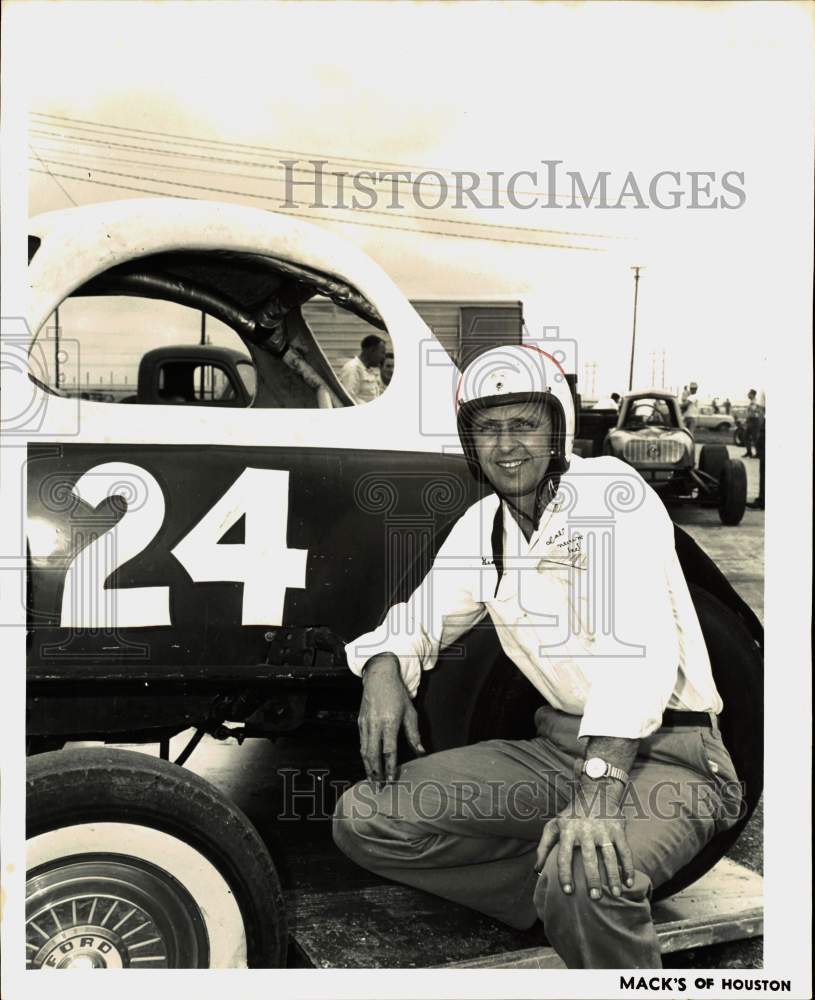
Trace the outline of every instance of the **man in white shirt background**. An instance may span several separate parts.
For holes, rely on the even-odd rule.
[[[609,396],[600,398],[597,402],[594,403],[592,409],[603,410],[618,410],[619,408],[621,398],[619,394],[613,391]]]
[[[385,340],[374,334],[368,334],[361,342],[359,354],[344,364],[339,375],[340,381],[356,403],[368,402],[380,396],[384,390],[380,372],[380,367],[385,359],[387,351]]]
[[[698,396],[697,398],[698,387],[697,383],[691,382],[688,386],[684,388],[681,398],[680,405],[685,426],[693,435],[698,418]]]
[[[485,352],[466,369],[457,394],[459,431],[471,471],[494,490],[456,521],[425,579],[407,603],[394,605],[378,628],[345,647],[350,667],[364,682],[359,718],[361,750],[367,778],[344,794],[334,815],[334,840],[349,857],[372,871],[466,905],[522,929],[541,919],[548,939],[570,968],[660,968],[660,951],[650,913],[650,894],[691,860],[717,832],[732,826],[739,816],[739,782],[715,721],[722,707],[694,606],[675,553],[671,523],[659,499],[632,468],[611,457],[586,460],[571,455],[575,415],[566,379],[550,356],[527,344]],[[424,671],[433,667],[440,652],[489,615],[506,654],[547,701],[535,714],[536,739],[494,740],[424,756],[413,699]],[[397,769],[396,745],[401,728],[418,756]]]

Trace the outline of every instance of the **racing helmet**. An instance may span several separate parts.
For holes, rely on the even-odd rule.
[[[551,443],[552,453],[545,479],[568,472],[574,442],[575,412],[571,391],[564,370],[550,354],[532,343],[495,347],[481,354],[468,364],[460,378],[456,395],[458,433],[471,472],[478,481],[485,482],[486,478],[478,461],[472,430],[474,415],[490,407],[514,403],[544,404],[552,414],[553,432]]]

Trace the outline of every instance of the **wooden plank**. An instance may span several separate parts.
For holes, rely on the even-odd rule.
[[[703,915],[694,921],[681,921],[657,925],[657,934],[662,954],[743,939],[760,935],[763,931],[763,909],[757,908],[738,915],[734,914],[726,917],[713,918]],[[545,946],[446,964],[446,968],[521,969],[526,968],[561,969],[567,968],[552,947]]]
[[[304,960],[320,968],[563,968],[562,962],[546,941],[540,924],[522,933],[460,906],[405,886],[383,882],[334,892],[293,892],[288,895],[294,941]],[[762,933],[762,877],[725,858],[714,869],[688,889],[654,906],[654,918],[663,953],[756,936]]]

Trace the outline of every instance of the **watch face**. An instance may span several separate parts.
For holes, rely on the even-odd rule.
[[[593,779],[601,778],[606,772],[607,768],[606,762],[598,757],[594,757],[587,760],[584,769],[586,774]]]

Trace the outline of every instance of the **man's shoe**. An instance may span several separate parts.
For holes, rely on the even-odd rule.
[[[747,508],[755,510],[765,510],[765,505],[763,501],[757,499],[749,502],[746,505]]]

